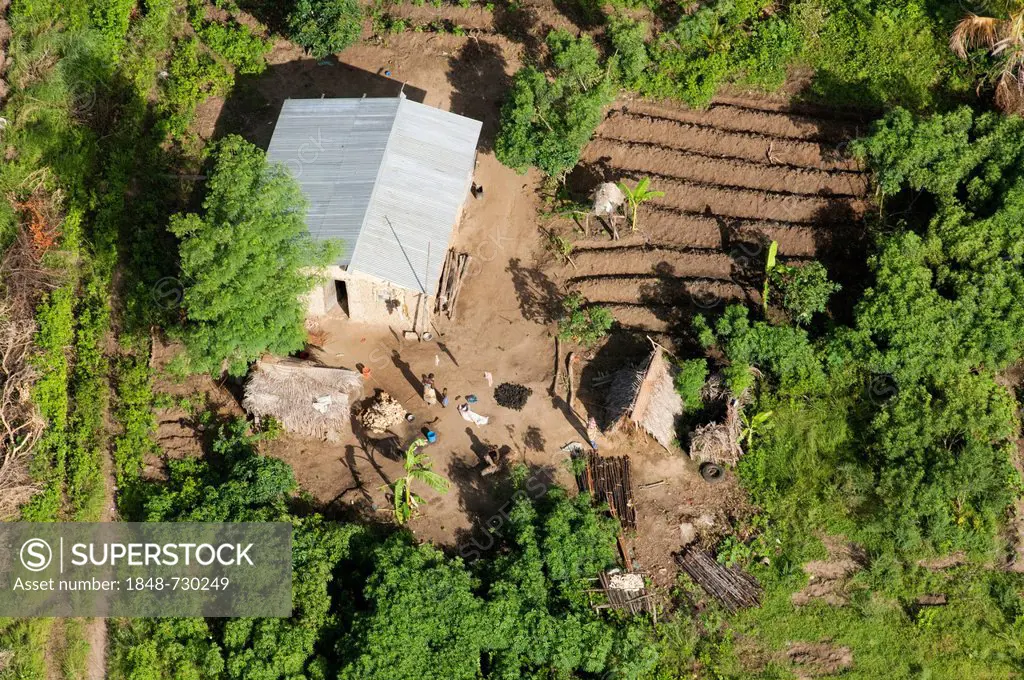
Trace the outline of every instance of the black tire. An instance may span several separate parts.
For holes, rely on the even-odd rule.
[[[725,478],[725,468],[713,462],[704,462],[699,467],[699,473],[704,480],[710,484],[716,484],[722,482]]]

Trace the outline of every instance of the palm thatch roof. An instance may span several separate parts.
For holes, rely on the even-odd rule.
[[[742,406],[740,399],[730,398],[727,404],[725,420],[719,422],[709,423],[695,428],[690,438],[689,456],[698,463],[709,462],[720,464],[735,465],[743,453],[740,443],[742,428],[740,413]]]
[[[288,359],[276,362],[262,360],[256,364],[246,383],[242,407],[255,417],[272,417],[278,420],[286,431],[333,442],[340,441],[344,433],[350,431],[350,405],[361,398],[363,382],[360,374],[354,371],[316,366],[300,361]]]
[[[629,421],[648,433],[665,448],[669,450],[676,437],[677,422],[684,412],[683,402],[674,385],[677,368],[667,356],[666,350],[652,341],[653,351],[641,368],[627,368],[619,371],[612,383],[606,402],[609,421],[606,430],[614,431]]]

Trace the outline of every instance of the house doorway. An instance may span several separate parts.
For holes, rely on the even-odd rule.
[[[336,300],[336,311],[340,311],[345,317],[349,316],[349,308],[347,287],[345,282],[340,280],[335,280],[334,284]]]

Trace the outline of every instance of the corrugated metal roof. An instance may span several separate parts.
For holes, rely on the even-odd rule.
[[[345,251],[338,263],[354,271],[376,276],[412,290],[434,294],[455,222],[470,185],[475,162],[476,146],[482,124],[477,121],[402,98],[378,99],[322,99],[285,101],[268,150],[268,160],[284,163],[296,177],[310,203],[307,222],[311,234],[318,239],[343,239]]]

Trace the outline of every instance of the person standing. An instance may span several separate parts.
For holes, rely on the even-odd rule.
[[[434,384],[434,374],[431,373],[423,379],[423,397],[425,402],[429,405],[435,405],[437,402],[437,396]]]
[[[596,418],[592,416],[589,416],[587,424],[587,437],[592,450],[596,452],[598,448],[597,442],[598,428]]]

